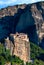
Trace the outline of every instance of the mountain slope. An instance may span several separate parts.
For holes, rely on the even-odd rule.
[[[27,4],[29,5],[24,4],[22,5],[10,6],[6,8],[0,10],[0,40],[5,38],[5,37],[9,36],[9,34],[17,32],[22,32],[27,33],[30,39],[30,41],[37,43],[38,43],[39,39],[38,38],[38,34],[37,34],[41,29],[42,25],[44,22],[44,2],[37,2],[39,3]],[[44,30],[44,29],[43,28],[43,30]]]

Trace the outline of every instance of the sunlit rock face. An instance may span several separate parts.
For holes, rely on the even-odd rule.
[[[0,12],[0,18],[7,16],[15,16],[13,15],[17,13],[19,8],[22,9],[24,9],[26,6],[26,4],[22,4],[24,5],[19,5],[13,6],[9,6],[6,8],[1,9]]]
[[[10,50],[10,54],[13,55],[15,55],[25,62],[30,62],[30,46],[29,39],[27,35],[23,33],[18,33],[14,34],[10,34],[10,41],[9,38],[5,39],[5,48]],[[13,40],[12,41],[12,39],[13,39]],[[12,43],[11,44],[11,42],[12,42]]]
[[[16,34],[15,33],[15,32],[24,33],[28,34],[28,35],[30,39],[30,41],[31,41],[38,44],[39,40],[40,39],[38,39],[41,33],[40,31],[42,30],[42,26],[44,22],[44,2],[37,2],[39,3],[35,3],[26,5],[27,4],[13,6],[8,7],[0,10],[0,32],[1,30],[0,35],[0,40],[6,38],[7,37],[12,33]],[[39,32],[40,32],[40,33],[39,34]],[[44,32],[43,31],[43,33],[44,33]]]

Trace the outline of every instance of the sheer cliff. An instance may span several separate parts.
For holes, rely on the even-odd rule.
[[[44,42],[43,40],[44,38],[43,34],[44,36],[44,24],[43,26],[44,22],[44,2],[37,2],[39,3],[35,3],[26,5],[27,4],[13,6],[9,6],[0,10],[0,41],[8,36],[12,33],[14,34],[15,32],[24,33],[28,34],[28,35],[30,39],[30,41],[37,43],[40,41],[40,43]],[[42,41],[41,42],[41,40],[42,40]],[[40,45],[41,47],[41,44]]]

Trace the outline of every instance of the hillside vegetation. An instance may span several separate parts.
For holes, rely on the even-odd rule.
[[[0,65],[6,65],[4,64],[10,62],[11,64],[12,65],[16,64],[19,65],[24,65],[23,61],[18,57],[14,56],[12,56],[10,55],[10,51],[5,49],[6,48],[2,45],[4,44],[0,44]],[[44,50],[40,48],[40,47],[35,44],[34,45],[31,41],[30,43],[31,49],[30,47],[31,55],[30,53],[31,57],[32,63],[26,63],[26,65],[44,65],[44,59],[43,59],[39,56],[43,54],[44,56]]]

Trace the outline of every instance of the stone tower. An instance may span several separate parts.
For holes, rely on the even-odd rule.
[[[14,34],[9,35],[14,38],[14,44],[13,55],[15,55],[25,62],[29,62],[30,58],[30,47],[29,40],[27,35],[23,33],[18,34],[18,33]]]

